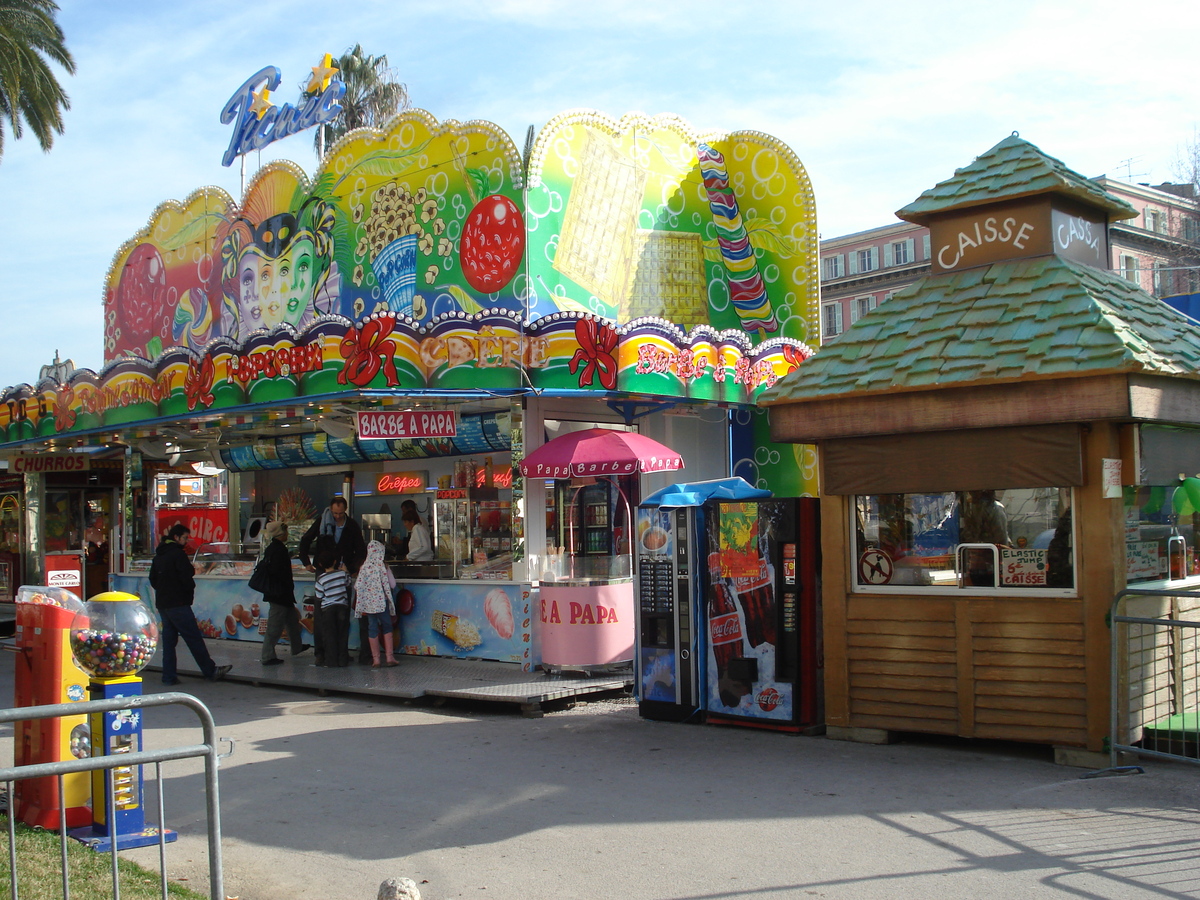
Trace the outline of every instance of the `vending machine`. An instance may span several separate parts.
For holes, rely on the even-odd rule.
[[[705,508],[705,627],[701,630],[707,666],[705,689],[706,721],[736,723],[793,731],[820,724],[823,665],[820,652],[819,545],[818,500],[803,498],[736,501],[710,501]]]
[[[673,485],[649,496],[639,509],[636,540],[638,569],[637,690],[640,715],[649,718],[734,724],[797,731],[822,723],[823,664],[821,654],[819,578],[819,508],[817,499],[780,499],[737,478]]]
[[[637,691],[640,713],[643,717],[671,721],[700,721],[702,672],[696,629],[701,614],[693,581],[700,578],[694,509],[644,507],[638,509],[638,620],[636,658],[638,666]]]
[[[638,670],[636,690],[642,717],[672,721],[702,721],[706,672],[704,653],[707,643],[701,632],[705,626],[706,559],[705,554],[705,503],[714,496],[768,498],[771,492],[753,488],[741,478],[672,485],[652,495],[638,508],[635,543],[637,564],[638,620],[636,655]]]

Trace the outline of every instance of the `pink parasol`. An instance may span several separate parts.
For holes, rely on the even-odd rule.
[[[526,477],[564,479],[581,476],[623,475],[638,472],[654,472],[675,470],[683,467],[683,460],[679,454],[658,442],[633,432],[595,428],[561,435],[533,451],[520,462],[521,473]]]

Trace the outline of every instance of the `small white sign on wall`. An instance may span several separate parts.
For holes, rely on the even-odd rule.
[[[1102,482],[1103,497],[1107,499],[1117,499],[1122,497],[1121,472],[1122,461],[1118,459],[1103,459]]]

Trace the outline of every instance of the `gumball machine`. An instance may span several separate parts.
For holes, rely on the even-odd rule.
[[[89,699],[95,700],[141,696],[142,692],[139,672],[149,663],[157,645],[159,633],[156,617],[150,607],[135,595],[121,592],[106,592],[93,596],[75,617],[70,628],[69,641],[77,664],[90,676]],[[159,843],[159,828],[145,823],[143,801],[143,779],[141,766],[123,766],[92,772],[92,825],[70,830],[71,836],[97,850],[126,849]],[[131,708],[89,715],[92,757],[138,752],[142,749],[142,726],[140,713]],[[175,841],[175,832],[163,830],[164,840]]]
[[[88,676],[75,664],[68,637],[73,620],[84,604],[76,594],[64,588],[26,585],[17,589],[17,612],[14,708],[84,701]],[[57,830],[64,810],[68,829],[87,824],[91,819],[88,772],[19,780],[14,784],[14,811],[18,819],[32,826]],[[55,718],[18,721],[14,735],[14,763],[19,766],[57,762],[90,756],[88,726],[85,714]]]

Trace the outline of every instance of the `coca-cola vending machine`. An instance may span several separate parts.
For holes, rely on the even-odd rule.
[[[704,577],[705,627],[701,631],[706,659],[705,709],[707,722],[730,722],[795,731],[821,723],[822,660],[820,655],[818,554],[819,550],[818,500],[812,499],[771,499],[730,502],[710,501],[704,509],[706,563]]]
[[[739,478],[671,485],[649,496],[639,507],[636,530],[638,613],[636,657],[638,661],[637,693],[640,713],[645,717],[673,721],[701,721],[705,704],[706,601],[707,589],[705,503],[714,498],[769,498],[771,492],[754,488]]]

